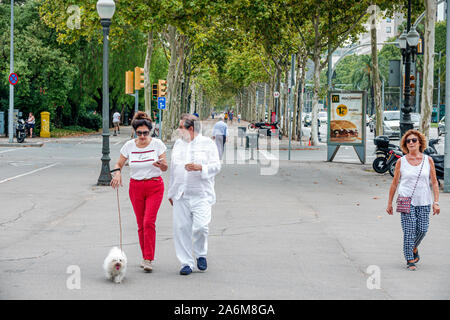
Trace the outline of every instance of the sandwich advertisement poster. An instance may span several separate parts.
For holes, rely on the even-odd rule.
[[[329,119],[328,142],[336,144],[363,144],[364,117],[364,96],[363,92],[330,92],[331,102],[331,107],[329,111]]]

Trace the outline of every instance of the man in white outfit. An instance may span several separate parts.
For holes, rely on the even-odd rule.
[[[185,114],[181,117],[178,130],[181,138],[176,141],[172,151],[170,169],[171,174],[168,195],[169,200],[173,207],[173,226],[175,250],[182,267],[180,271],[180,275],[188,275],[194,270],[194,255],[197,260],[197,268],[202,271],[207,270],[207,263],[206,258],[208,246],[207,247],[208,225],[211,220],[211,208],[216,200],[214,188],[214,180],[221,167],[217,148],[215,144],[210,138],[202,136],[200,132],[200,120],[193,115]]]

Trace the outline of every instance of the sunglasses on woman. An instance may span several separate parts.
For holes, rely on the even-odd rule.
[[[416,138],[412,138],[410,139],[406,139],[407,144],[409,144],[411,142],[415,143],[419,140]]]
[[[139,136],[143,135],[144,136],[148,136],[150,132],[148,131],[136,131],[136,134]]]

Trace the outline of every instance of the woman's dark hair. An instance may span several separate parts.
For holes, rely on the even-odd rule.
[[[146,113],[142,111],[138,111],[134,116],[132,120],[131,124],[134,130],[136,131],[138,127],[145,125],[146,126],[150,129],[148,130],[152,130],[152,124],[151,119]]]

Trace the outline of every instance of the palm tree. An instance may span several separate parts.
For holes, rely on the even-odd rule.
[[[362,55],[358,57],[360,61],[360,67],[354,70],[352,74],[352,82],[355,88],[359,90],[366,90],[370,92],[371,102],[371,114],[373,114],[375,110],[374,99],[373,100],[374,91],[373,82],[371,78],[372,66],[372,59],[370,55]],[[381,79],[381,73],[380,76]]]

